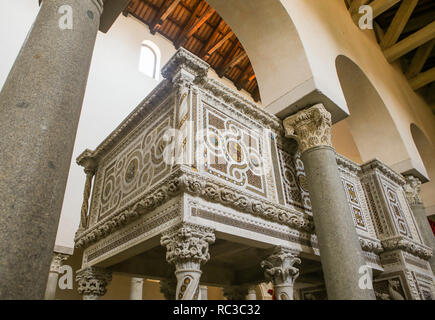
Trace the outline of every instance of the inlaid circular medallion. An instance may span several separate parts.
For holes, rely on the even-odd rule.
[[[126,170],[125,176],[124,178],[126,183],[128,183],[132,182],[137,172],[138,168],[138,160],[136,159],[132,159],[129,163]]]
[[[230,141],[227,146],[228,152],[231,158],[235,161],[239,163],[242,162],[244,157],[243,156],[242,148],[240,144],[234,141]]]

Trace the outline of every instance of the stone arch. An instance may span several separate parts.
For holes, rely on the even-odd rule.
[[[278,113],[285,109],[293,103],[312,92],[315,86],[311,69],[303,45],[296,28],[289,15],[280,1],[262,0],[206,0],[214,8],[230,27],[237,36],[247,53],[256,74],[263,105],[272,113]]]
[[[378,92],[367,76],[355,62],[343,55],[339,55],[335,61],[338,78],[350,112],[350,116],[344,120],[347,123],[360,154],[363,162],[376,158],[391,166],[396,164],[401,161],[409,158],[408,152],[396,125],[386,106]],[[402,172],[399,168],[392,168]]]
[[[434,197],[435,193],[435,149],[425,134],[416,124],[412,123],[410,127],[411,134],[415,145],[422,160],[426,170],[428,176],[430,181],[422,185],[421,193],[422,199],[426,207],[426,213],[429,215],[435,215],[435,201]]]

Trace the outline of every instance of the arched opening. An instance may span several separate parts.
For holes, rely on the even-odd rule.
[[[387,108],[379,94],[362,70],[351,60],[345,56],[341,55],[336,58],[336,68],[342,90],[344,95],[351,115],[343,121],[346,122],[358,149],[363,162],[376,158],[391,166],[409,159],[407,150],[396,126]]]
[[[419,154],[424,164],[426,170],[429,177],[430,181],[422,185],[421,192],[422,199],[426,207],[426,213],[428,216],[435,215],[435,181],[434,183],[435,175],[435,149],[434,147],[421,129],[415,124],[411,124],[410,128],[413,139]]]
[[[291,113],[288,107],[295,103],[300,99],[315,91],[315,86],[312,72],[301,40],[297,30],[288,13],[280,1],[260,0],[208,0],[207,3],[214,8],[230,27],[237,36],[247,53],[256,75],[263,105],[270,112],[282,117]]]
[[[151,41],[147,40],[142,43],[141,49],[139,66],[139,70],[146,75],[156,80],[159,80],[161,55],[158,46]]]

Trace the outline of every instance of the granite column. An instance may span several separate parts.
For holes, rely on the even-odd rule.
[[[405,193],[409,204],[413,213],[422,237],[425,245],[431,247],[433,251],[432,257],[428,261],[431,267],[433,273],[435,274],[435,237],[430,226],[426,213],[425,207],[422,201],[420,196],[421,188],[421,181],[417,178],[411,175],[405,177],[407,183],[404,186]]]
[[[370,300],[375,299],[374,293],[370,286],[360,287],[361,276],[367,275],[369,271],[364,258],[340,176],[336,160],[336,154],[331,143],[331,115],[322,104],[317,104],[284,120],[286,135],[297,140],[305,168],[312,207],[315,230],[318,239],[324,278],[329,300]]]
[[[0,94],[0,200],[0,299],[42,299],[46,288],[47,278],[52,255],[74,143],[96,37],[103,8],[103,0],[44,0],[37,17],[12,68]]]

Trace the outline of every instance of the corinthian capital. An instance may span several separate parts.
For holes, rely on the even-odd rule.
[[[331,115],[324,107],[321,103],[302,111],[301,111],[285,119],[283,122],[287,137],[296,139],[302,152],[317,146],[332,146],[331,141],[331,125],[332,127]]]
[[[289,250],[281,247],[277,247],[272,255],[263,261],[262,260],[261,266],[265,271],[265,276],[267,280],[271,280],[275,286],[289,285],[292,286],[299,275],[299,269],[293,266],[296,264],[300,264],[301,260],[297,257]]]
[[[60,273],[59,272],[59,270],[62,265],[63,261],[67,260],[69,256],[69,255],[58,253],[54,253],[52,259],[52,261],[50,267],[50,272]]]
[[[411,175],[407,175],[409,176],[405,176],[406,183],[403,187],[409,204],[413,205],[416,204],[422,204],[422,200],[420,196],[421,186],[421,181],[417,178]]]
[[[215,235],[213,230],[205,227],[187,223],[184,223],[163,234],[161,241],[161,245],[167,248],[166,258],[169,263],[178,264],[187,262],[199,264],[205,263],[210,259],[209,250],[209,245],[215,242]]]
[[[76,278],[78,285],[78,293],[83,296],[83,299],[88,300],[94,300],[102,296],[106,293],[106,287],[110,282],[112,278],[111,272],[101,268],[94,267],[90,267],[85,269],[78,271]]]

